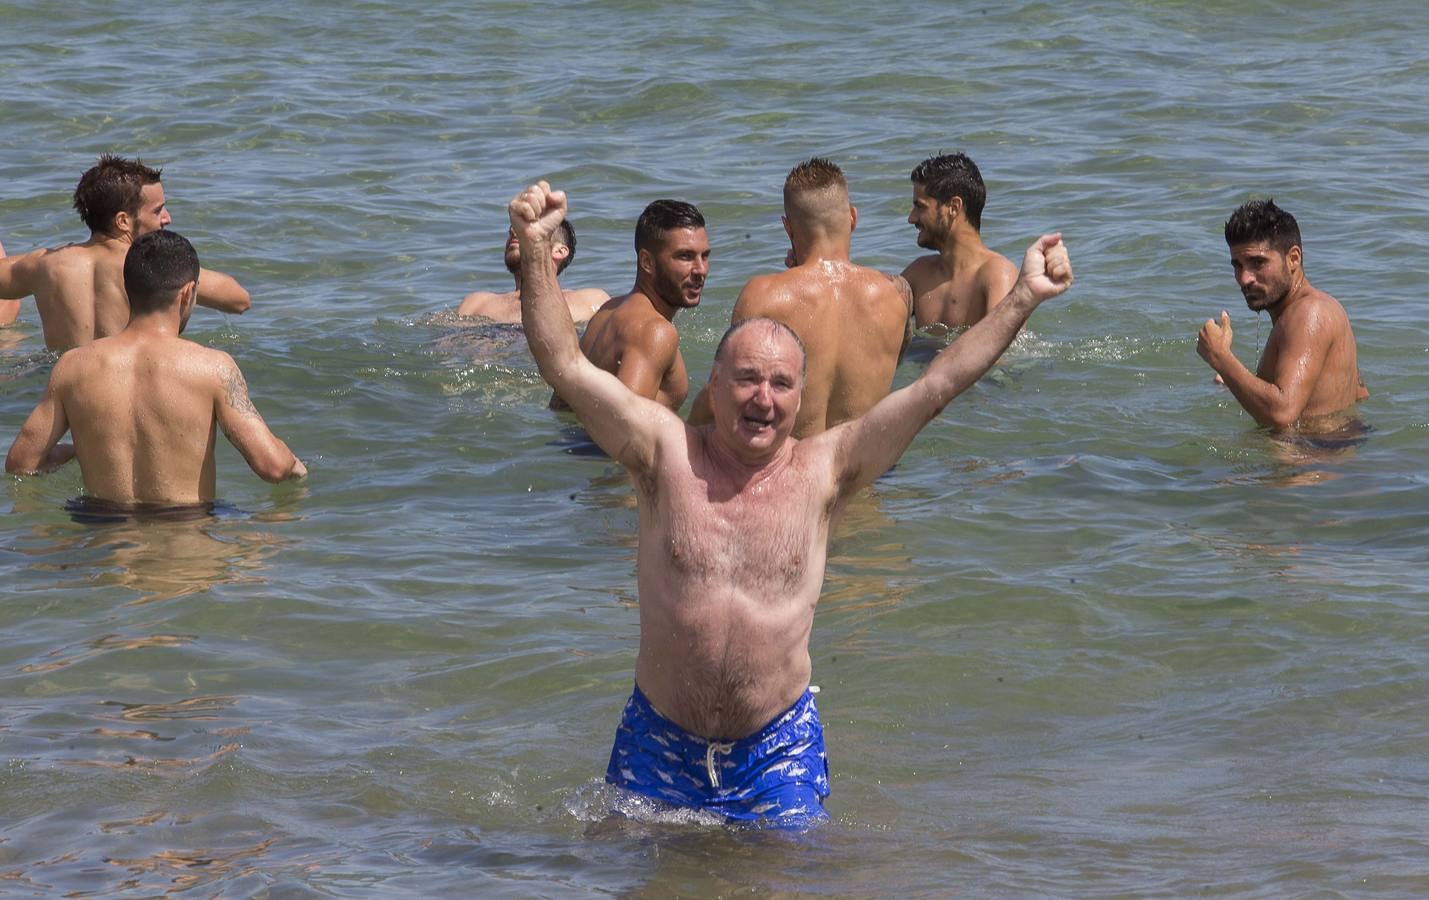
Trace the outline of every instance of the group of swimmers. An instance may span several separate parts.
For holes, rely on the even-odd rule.
[[[636,285],[613,300],[562,288],[557,278],[576,248],[565,195],[540,181],[512,199],[506,256],[517,290],[468,296],[461,311],[521,322],[540,373],[600,447],[631,474],[639,510],[638,573],[640,636],[633,691],[616,734],[606,780],[657,802],[712,811],[724,819],[799,827],[822,817],[830,786],[807,649],[831,535],[850,497],[891,467],[923,426],[996,363],[1036,307],[1072,285],[1071,260],[1059,234],[1043,235],[1027,249],[1020,268],[983,246],[977,234],[986,191],[972,161],[959,154],[929,158],[913,171],[913,223],[921,246],[936,250],[893,278],[848,259],[857,214],[838,166],[817,157],[795,167],[784,184],[784,224],[791,243],[784,270],[754,277],[743,289],[687,423],[677,416],[689,389],[673,319],[677,310],[697,305],[709,270],[709,239],[697,208],[668,199],[649,204],[636,226]],[[262,422],[232,357],[178,337],[196,303],[233,303],[233,279],[201,269],[192,246],[167,225],[157,171],[105,156],[95,181],[136,185],[75,199],[93,234],[87,243],[0,260],[0,298],[36,294],[49,346],[65,351],[6,458],[10,473],[44,472],[78,456],[87,493],[119,504],[194,504],[214,498],[214,436],[218,425],[259,475],[271,481],[303,477],[307,469]],[[1258,423],[1307,426],[1364,396],[1348,320],[1337,301],[1307,283],[1295,220],[1268,201],[1252,201],[1234,212],[1225,230],[1238,283],[1250,309],[1270,311],[1273,327],[1257,372],[1250,372],[1231,354],[1228,312],[1201,327],[1197,349]],[[893,371],[910,335],[910,318],[968,328],[907,387],[890,393]],[[589,316],[581,337],[574,320]]]

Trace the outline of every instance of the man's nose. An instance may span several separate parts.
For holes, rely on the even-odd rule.
[[[1254,273],[1249,269],[1243,269],[1235,274],[1236,280],[1239,286],[1244,287],[1254,282],[1255,278]]]
[[[694,273],[703,277],[708,275],[709,270],[709,258],[697,258],[693,269]]]

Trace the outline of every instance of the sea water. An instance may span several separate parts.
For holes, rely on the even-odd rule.
[[[196,522],[75,522],[64,504],[82,492],[78,469],[4,482],[0,544],[0,890],[14,895],[212,893],[230,896],[716,896],[740,892],[866,896],[1421,895],[1429,890],[1429,637],[1425,252],[1429,12],[1419,3],[1240,2],[784,3],[205,3],[125,7],[0,1],[0,239],[11,254],[86,236],[68,202],[78,176],[104,151],[161,165],[175,228],[253,293],[245,316],[196,311],[188,335],[236,357],[269,424],[311,467],[306,483],[266,486],[224,445],[216,515]],[[952,149],[970,153],[988,181],[983,238],[1014,260],[1039,232],[1063,231],[1078,275],[1072,291],[1041,309],[1002,364],[923,431],[895,470],[854,501],[835,536],[811,647],[833,776],[829,824],[802,835],[733,831],[686,814],[615,817],[601,775],[632,676],[638,629],[633,492],[616,465],[580,447],[512,329],[459,327],[448,312],[467,291],[510,287],[500,259],[509,197],[537,177],[568,191],[580,244],[564,282],[622,293],[633,284],[633,219],[652,198],[684,198],[705,211],[714,253],[703,303],[675,320],[696,388],[745,279],[781,266],[780,184],[791,165],[818,153],[843,166],[860,213],[855,260],[896,273],[920,252],[906,218],[913,164]],[[1358,337],[1369,441],[1336,451],[1284,445],[1257,429],[1194,352],[1200,323],[1230,309],[1237,355],[1251,365],[1270,327],[1244,308],[1233,282],[1220,225],[1246,198],[1271,195],[1300,219],[1309,279],[1344,302]],[[30,300],[17,327],[0,331],[0,438],[8,444],[41,394],[50,365]],[[907,384],[946,340],[922,335],[896,376]]]

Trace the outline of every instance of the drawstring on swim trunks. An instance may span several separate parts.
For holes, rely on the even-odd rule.
[[[734,748],[734,743],[730,742],[726,743],[711,741],[707,743],[706,763],[709,779],[712,788],[717,790],[721,787],[720,780],[714,757],[716,752],[726,755],[730,754]]]

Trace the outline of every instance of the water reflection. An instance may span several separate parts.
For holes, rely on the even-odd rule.
[[[28,567],[33,572],[62,573],[67,577],[53,581],[55,589],[90,589],[97,586],[117,586],[139,594],[126,605],[139,605],[173,599],[212,589],[218,585],[260,583],[266,561],[292,541],[268,532],[249,530],[233,508],[220,506],[211,509],[199,507],[166,508],[149,517],[91,503],[66,505],[81,528],[71,523],[39,525],[33,531],[41,544],[19,550],[33,560]]]

